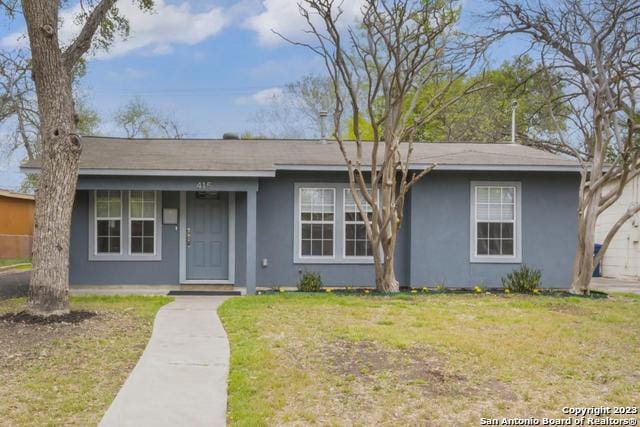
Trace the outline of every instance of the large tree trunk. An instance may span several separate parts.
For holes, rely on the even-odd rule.
[[[381,224],[380,231],[380,239],[383,256],[382,275],[376,274],[376,287],[378,291],[385,292],[399,292],[399,281],[396,279],[394,266],[395,252],[399,222],[396,212],[396,170],[395,163],[393,160],[385,163],[382,169],[382,207],[384,224]],[[394,150],[391,142],[385,145],[385,159],[390,157],[390,151]]]
[[[64,66],[57,35],[59,2],[50,0],[23,0],[23,11],[27,25],[32,55],[32,70],[36,88],[41,123],[42,145],[41,158],[42,166],[36,198],[33,250],[33,270],[31,275],[27,310],[32,314],[46,316],[68,312],[68,272],[70,221],[76,186],[80,151],[79,140],[75,132],[74,108],[70,80]]]

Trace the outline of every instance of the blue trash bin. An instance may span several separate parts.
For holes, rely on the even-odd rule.
[[[593,272],[592,277],[601,277],[601,263],[598,263],[595,267]],[[598,254],[602,247],[602,244],[600,244],[596,243],[595,245],[594,243],[594,257]]]

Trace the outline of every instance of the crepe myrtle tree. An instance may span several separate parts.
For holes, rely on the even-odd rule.
[[[580,163],[580,178],[577,214],[578,233],[573,267],[571,288],[573,293],[588,294],[594,265],[600,262],[613,237],[623,224],[640,211],[640,205],[632,205],[618,218],[605,237],[601,251],[594,257],[595,228],[598,217],[618,200],[628,182],[640,174],[640,112],[638,108],[640,93],[640,0],[561,0],[554,2],[492,0],[495,8],[488,17],[500,25],[492,30],[495,37],[504,37],[513,34],[523,35],[530,40],[533,50],[539,52],[541,64],[564,90],[561,96],[549,96],[548,110],[555,123],[554,129],[549,138],[538,141],[549,149],[574,155]]]
[[[61,8],[69,6],[68,2],[60,0],[23,0],[19,3],[12,1],[4,1],[0,4],[11,17],[19,5],[26,24],[31,54],[31,73],[36,90],[41,142],[41,169],[36,197],[35,220],[33,240],[33,269],[31,273],[27,311],[34,315],[45,316],[63,314],[69,311],[68,296],[68,267],[71,213],[76,187],[79,157],[82,147],[81,138],[77,129],[77,119],[72,90],[72,74],[75,66],[91,48],[107,48],[118,34],[126,35],[130,29],[126,18],[120,15],[115,0],[83,0],[80,4],[80,11],[74,20],[80,24],[80,30],[75,38],[64,45],[59,38],[60,14]],[[134,0],[142,10],[150,10],[153,6],[153,0]]]
[[[295,41],[282,36],[291,43],[309,48],[323,59],[335,93],[334,130],[342,129],[343,120],[350,120],[352,142],[345,140],[340,131],[334,131],[334,136],[348,170],[351,193],[365,225],[373,256],[377,290],[396,293],[400,288],[394,269],[397,235],[402,223],[406,194],[414,184],[432,170],[433,166],[417,171],[412,170],[412,142],[416,129],[449,106],[480,87],[477,81],[453,97],[445,97],[454,82],[462,77],[476,64],[481,52],[482,42],[466,40],[455,28],[460,14],[455,2],[447,0],[364,0],[358,21],[353,24],[339,21],[342,15],[341,0],[304,0],[299,3],[299,10],[306,23],[312,42]],[[439,82],[438,87],[426,102],[421,91],[428,83]],[[421,95],[423,103],[420,117],[413,114]],[[372,141],[364,141],[365,126],[368,137]]]

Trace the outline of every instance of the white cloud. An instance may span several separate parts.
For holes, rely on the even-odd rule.
[[[177,5],[168,4],[163,0],[156,0],[154,9],[151,13],[141,11],[131,0],[120,0],[117,5],[121,13],[129,19],[131,30],[130,35],[127,39],[117,38],[109,50],[96,52],[95,57],[99,59],[106,59],[118,56],[123,56],[133,52],[152,55],[160,55],[172,52],[176,44],[194,45],[217,34],[229,23],[229,19],[222,8],[214,7],[202,12],[194,12],[187,1]],[[80,29],[73,19],[80,9],[80,3],[62,12],[61,17],[62,24],[59,34],[60,39],[63,44],[69,44],[78,33]],[[4,47],[24,47],[28,44],[23,31],[7,35],[0,40],[0,45]]]
[[[276,102],[283,97],[283,89],[279,87],[274,87],[259,91],[253,94],[253,95],[236,98],[236,103],[240,105],[257,105],[261,106],[268,105],[272,103]]]
[[[274,31],[294,40],[308,40],[309,35],[304,33],[304,30],[308,29],[305,19],[301,16],[299,11],[298,2],[293,0],[262,0],[262,6],[264,10],[259,14],[249,17],[244,21],[244,25],[257,32],[259,44],[263,46],[274,46],[283,42],[282,38],[273,32]],[[342,4],[343,13],[338,22],[342,25],[350,24],[359,16],[363,0],[345,0]],[[318,19],[318,26],[322,25]]]

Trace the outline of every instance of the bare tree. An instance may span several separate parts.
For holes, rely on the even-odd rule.
[[[120,107],[114,117],[117,124],[124,130],[125,134],[128,138],[134,138],[138,137],[147,138],[157,137],[177,139],[185,136],[182,126],[174,119],[153,108],[141,99],[135,99]]]
[[[303,0],[299,9],[315,42],[290,42],[307,47],[322,57],[332,82],[335,96],[334,129],[341,129],[345,109],[352,120],[354,142],[345,141],[338,131],[334,135],[347,167],[352,195],[365,225],[374,260],[376,287],[379,291],[396,292],[400,289],[394,270],[396,243],[404,212],[405,197],[411,186],[433,169],[412,170],[412,141],[417,128],[476,88],[475,85],[442,102],[453,83],[473,67],[479,55],[476,43],[465,46],[456,30],[458,11],[453,1],[389,0],[365,0],[361,10],[361,21],[352,26],[338,21],[342,14],[339,0]],[[420,119],[412,116],[424,85],[436,81],[441,83],[424,105]],[[360,117],[371,125],[372,142],[363,142]]]
[[[594,258],[595,227],[599,215],[619,199],[626,184],[640,173],[640,147],[638,143],[640,113],[637,103],[640,91],[640,0],[563,0],[552,3],[505,0],[493,0],[496,7],[490,18],[504,24],[493,32],[498,37],[521,33],[529,38],[533,48],[539,52],[542,65],[555,73],[565,90],[560,99],[550,99],[549,109],[557,124],[552,143],[558,151],[571,153],[579,160],[581,171],[577,216],[578,234],[571,288],[574,293],[589,293],[589,286],[594,264],[600,262],[614,235],[625,222],[640,210],[640,205],[632,206],[622,215],[607,234],[601,252]],[[568,110],[568,114],[557,113],[556,103]]]
[[[72,87],[72,77],[73,69],[92,46],[103,48],[109,45],[116,33],[129,31],[127,20],[119,15],[115,0],[87,0],[82,2],[81,14],[76,18],[82,27],[76,38],[67,46],[61,46],[59,38],[59,14],[62,6],[68,4],[59,0],[22,0],[22,13],[26,23],[31,52],[31,72],[35,84],[40,122],[41,150],[41,170],[37,194],[33,246],[33,269],[31,275],[27,309],[31,314],[46,316],[68,312],[68,276],[70,223],[78,172],[78,164],[82,143],[78,134]],[[135,0],[140,7],[149,10],[153,4],[152,0]]]
[[[296,81],[286,84],[282,89],[281,93],[274,94],[254,115],[252,120],[257,126],[257,133],[271,137],[282,138],[294,138],[317,137],[321,132],[320,111],[331,112],[335,105],[335,97],[333,93],[333,84],[329,78],[316,75],[307,75]]]

